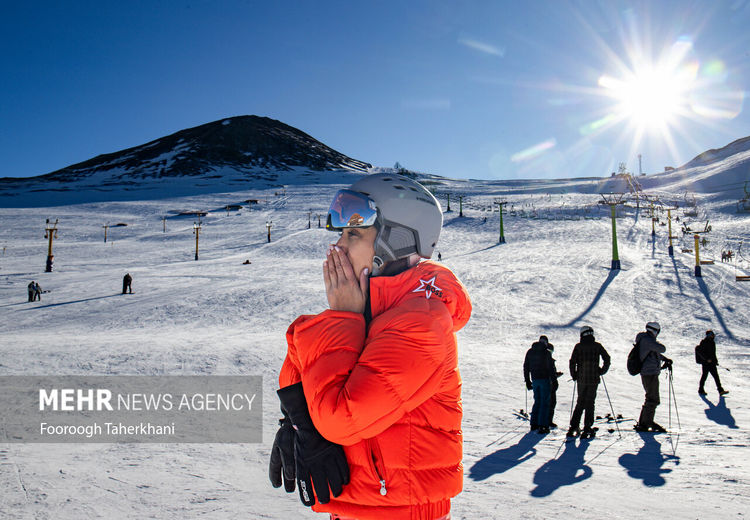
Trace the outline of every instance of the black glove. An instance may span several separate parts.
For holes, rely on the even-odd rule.
[[[279,421],[280,427],[276,434],[271,453],[269,465],[269,478],[274,488],[280,487],[282,483],[282,476],[285,490],[292,493],[295,489],[295,479],[294,440],[294,430],[288,416]]]
[[[294,446],[295,472],[301,500],[304,505],[311,506],[315,503],[315,495],[321,504],[329,503],[330,499],[329,487],[335,498],[341,494],[343,486],[349,483],[349,467],[342,447],[325,439],[316,429],[310,417],[301,382],[276,391],[281,402],[282,411],[289,417],[294,431]],[[313,484],[315,493],[313,496]]]
[[[671,359],[665,358],[663,364],[661,368],[663,369],[666,368],[671,371],[673,362]]]
[[[578,376],[577,373],[573,373],[572,375],[571,373],[571,377],[573,381],[577,381]]]
[[[530,381],[526,381],[526,386],[527,390],[532,390],[533,386],[531,382]]]

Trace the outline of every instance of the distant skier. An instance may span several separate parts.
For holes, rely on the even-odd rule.
[[[439,251],[437,257],[438,261],[442,261],[442,257],[440,252]]]
[[[38,282],[35,283],[34,294],[34,300],[42,301],[41,300],[42,289]]]
[[[658,322],[649,322],[646,326],[646,332],[640,332],[636,337],[635,342],[639,349],[640,358],[642,365],[640,374],[643,387],[645,391],[645,399],[638,422],[634,428],[638,431],[666,432],[665,428],[654,422],[655,411],[660,403],[659,390],[659,379],[660,371],[665,368],[671,371],[673,361],[662,354],[667,350],[665,346],[655,340],[661,330]]]
[[[130,274],[128,273],[127,272],[123,279],[122,295],[129,291],[130,294],[132,294],[132,278]]]
[[[570,374],[573,380],[577,382],[578,399],[571,417],[571,421],[567,436],[574,437],[580,433],[582,438],[589,438],[594,436],[593,426],[595,415],[595,402],[598,385],[600,381],[600,376],[607,372],[610,366],[610,356],[601,344],[595,341],[593,328],[589,326],[583,326],[580,330],[580,342],[574,348],[569,363]],[[585,410],[584,427],[582,433],[579,429],[580,419]]]
[[[716,356],[715,333],[711,330],[707,330],[704,338],[695,349],[696,361],[702,365],[702,374],[699,385],[699,395],[707,395],[704,386],[709,374],[711,374],[715,382],[720,395],[724,395],[729,392],[723,389],[720,380],[717,368],[719,364]]]
[[[530,419],[530,429],[541,434],[549,433],[549,404],[551,389],[551,379],[555,373],[551,353],[548,348],[548,338],[542,334],[537,342],[533,343],[531,347],[526,354],[523,369],[527,389],[534,391],[534,402]]]
[[[35,301],[36,297],[36,286],[35,281],[32,280],[28,285],[27,287],[28,291],[28,302],[31,302]]]

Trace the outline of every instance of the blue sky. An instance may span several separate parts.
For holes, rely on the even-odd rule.
[[[645,173],[683,164],[701,152],[750,135],[750,0],[630,2],[615,1],[529,2],[416,0],[407,2],[281,1],[101,2],[4,2],[0,24],[0,176],[19,177],[43,174],[97,155],[134,146],[179,130],[234,115],[253,114],[275,118],[300,129],[341,152],[379,166],[391,166],[397,161],[408,168],[458,178],[535,178],[609,175],[621,161],[637,173],[640,152]]]

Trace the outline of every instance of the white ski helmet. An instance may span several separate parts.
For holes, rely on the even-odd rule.
[[[658,335],[660,331],[660,326],[658,322],[648,322],[646,325],[646,330],[649,331],[653,332],[654,336]]]
[[[326,226],[328,230],[339,231],[348,227],[363,227],[376,226],[378,232],[375,241],[375,254],[373,263],[376,270],[387,262],[407,257],[414,253],[424,258],[431,258],[439,237],[443,219],[440,203],[429,191],[416,181],[397,174],[384,173],[367,175],[347,188],[336,193],[328,213]]]

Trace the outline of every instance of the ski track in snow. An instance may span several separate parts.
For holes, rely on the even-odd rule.
[[[750,414],[747,408],[750,335],[749,284],[736,283],[731,265],[704,266],[702,280],[693,276],[694,257],[680,252],[685,239],[676,240],[674,259],[667,256],[666,229],[658,226],[656,243],[652,243],[650,220],[622,210],[617,222],[622,271],[610,273],[611,228],[603,211],[593,220],[544,220],[505,216],[506,245],[497,245],[498,215],[487,211],[494,197],[478,184],[462,219],[455,210],[446,214],[438,251],[467,287],[474,306],[473,317],[459,336],[464,405],[464,492],[453,501],[454,519],[515,518],[533,519],[564,515],[574,518],[744,518],[750,508]],[[336,186],[297,186],[277,198],[272,190],[155,201],[82,204],[49,208],[0,209],[0,245],[7,248],[0,260],[0,374],[262,375],[265,379],[263,444],[0,444],[0,515],[4,518],[326,518],[303,509],[297,496],[270,487],[266,466],[277,422],[276,378],[285,353],[285,329],[298,314],[319,312],[327,306],[320,271],[326,245],[337,237],[316,226]],[[601,423],[598,438],[564,443],[573,389],[566,366],[581,325],[589,324],[612,357],[612,367],[605,379],[615,412],[636,419],[644,397],[639,378],[628,375],[624,361],[637,333],[653,318],[662,323],[661,339],[675,363],[674,385],[681,424],[680,433],[656,436],[632,432],[632,421],[619,423],[623,436],[606,431],[613,424]],[[521,364],[528,347],[541,333],[550,336],[561,377],[556,418],[561,428],[544,437],[528,432],[528,423],[511,412],[527,408]],[[693,362],[693,348],[708,327],[716,330],[719,359],[731,372],[719,371],[730,397],[719,401],[710,378],[705,400],[696,395],[700,367]],[[161,216],[178,207],[217,208],[248,197],[262,200],[250,210],[213,212],[203,219],[199,262],[194,261],[193,217],[170,217],[164,234]],[[505,197],[520,208],[533,202],[535,209],[592,206],[598,195],[513,195]],[[748,218],[731,214],[708,204],[712,223],[723,237],[746,234]],[[47,249],[42,234],[47,216],[60,219],[59,236],[54,245],[55,273],[42,273]],[[41,302],[26,303],[26,285],[33,278],[47,291]],[[668,424],[667,381],[662,377],[657,421]],[[119,295],[124,272],[132,273],[135,295]],[[597,398],[597,415],[611,412],[602,384]],[[124,221],[128,227],[110,227],[105,245],[101,225]],[[272,220],[272,243],[266,241],[266,221]],[[307,230],[308,210],[313,211],[313,229]]]

